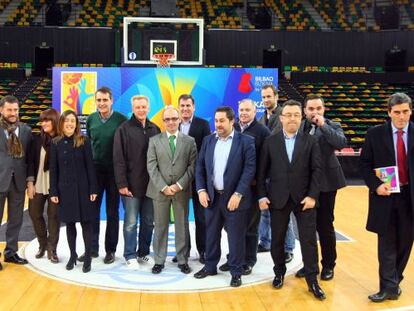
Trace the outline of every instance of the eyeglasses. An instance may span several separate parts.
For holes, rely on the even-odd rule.
[[[163,120],[164,122],[168,122],[173,121],[171,122],[176,122],[180,119],[176,117],[172,117],[174,118],[164,118]]]
[[[296,118],[301,118],[301,114],[297,113],[293,114],[289,113],[285,114],[283,114],[281,115],[289,119],[293,118],[298,119]]]

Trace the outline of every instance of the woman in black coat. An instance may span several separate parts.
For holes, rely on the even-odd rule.
[[[97,192],[97,184],[90,142],[86,136],[81,135],[79,121],[75,113],[69,110],[62,113],[59,122],[59,135],[53,141],[51,146],[50,169],[50,193],[52,202],[60,204],[60,217],[61,221],[66,223],[67,237],[71,255],[66,267],[67,270],[72,270],[77,261],[76,244],[76,221],[81,223],[83,236],[85,247],[85,258],[83,266],[83,272],[90,272],[91,266],[92,219],[93,221],[95,213],[94,209],[96,206],[92,203],[96,200]]]
[[[58,263],[59,261],[56,250],[59,237],[60,223],[58,216],[58,204],[53,203],[49,195],[49,168],[50,146],[53,137],[57,135],[58,131],[59,112],[54,109],[47,109],[40,114],[39,119],[41,123],[41,134],[34,136],[28,156],[28,163],[27,192],[29,199],[29,212],[39,244],[39,250],[35,256],[37,258],[43,257],[46,251],[49,260],[53,263]],[[47,226],[43,215],[46,201],[48,202],[47,207]]]

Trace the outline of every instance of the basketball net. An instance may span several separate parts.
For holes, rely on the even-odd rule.
[[[174,54],[154,54],[153,56],[155,59],[156,64],[157,68],[169,68],[171,63],[171,60],[174,56]]]

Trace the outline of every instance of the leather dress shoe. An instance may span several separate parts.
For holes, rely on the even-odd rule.
[[[155,274],[160,274],[163,269],[164,269],[164,265],[162,264],[163,265],[157,264],[155,264],[152,268],[152,273]]]
[[[177,256],[174,256],[172,259],[172,261],[173,263],[177,263],[178,261]]]
[[[190,268],[188,264],[179,264],[178,267],[182,273],[187,274],[191,273],[192,269]]]
[[[223,272],[227,272],[230,271],[230,267],[227,261],[226,263],[225,263],[219,267],[219,270]]]
[[[273,283],[272,281],[272,286],[277,289],[279,289],[283,287],[284,280],[284,276],[282,275],[276,275],[274,278]]]
[[[243,266],[242,269],[243,267],[242,275],[248,275],[252,273],[252,266],[245,264],[247,265],[243,265]]]
[[[202,269],[196,273],[195,272],[194,277],[198,279],[202,279],[208,276],[218,275],[217,274],[217,272],[210,272],[206,270],[205,269],[204,267],[203,269]]]
[[[305,276],[305,270],[306,269],[302,268],[296,272],[295,277],[300,278],[304,278]]]
[[[57,255],[55,250],[47,250],[47,256],[49,260],[53,263],[59,263],[59,259]]]
[[[271,250],[264,247],[260,244],[258,246],[257,252],[260,253],[264,252],[268,252]]]
[[[205,254],[204,252],[200,252],[199,258],[199,262],[204,265],[205,263]]]
[[[398,299],[400,294],[401,294],[401,289],[398,293],[398,290],[397,293],[390,293],[384,290],[382,290],[378,292],[378,293],[370,295],[368,297],[372,302],[376,302],[377,303],[382,302],[386,300],[396,300]]]
[[[27,264],[28,262],[27,260],[22,258],[17,255],[19,254],[15,254],[9,257],[5,257],[4,261],[10,263],[12,263],[22,265]]]
[[[110,264],[114,262],[115,260],[115,254],[112,252],[107,252],[105,256],[103,261],[104,261],[105,264]]]
[[[320,300],[322,300],[326,299],[326,296],[324,292],[316,281],[309,285],[309,291],[313,293],[314,297]]]
[[[35,258],[40,259],[38,258],[42,258],[45,254],[46,250],[46,248],[42,247],[41,246],[35,256]]]
[[[83,273],[87,273],[91,271],[91,259],[87,260],[85,259],[82,269]]]
[[[285,252],[285,263],[288,263],[292,261],[294,256],[293,253],[287,252]]]
[[[323,268],[321,274],[321,280],[325,280],[325,281],[333,279],[334,275],[334,270],[329,268]]]
[[[241,276],[232,276],[230,284],[231,287],[240,287],[242,284]]]

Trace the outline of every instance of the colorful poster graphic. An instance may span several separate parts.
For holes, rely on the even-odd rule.
[[[150,109],[149,118],[161,126],[161,113],[164,106],[169,105],[177,106],[179,96],[185,93],[192,94],[195,99],[196,115],[210,121],[211,128],[214,128],[214,111],[217,107],[225,105],[230,106],[237,112],[238,103],[241,99],[250,98],[255,102],[257,109],[257,116],[260,117],[264,110],[260,95],[261,87],[265,84],[271,84],[278,85],[277,74],[277,69],[249,68],[133,68],[126,67],[120,68],[66,68],[54,67],[53,72],[53,107],[61,111],[71,109],[84,114],[89,114],[95,110],[94,93],[99,87],[107,86],[112,89],[114,101],[114,109],[129,116],[131,115],[131,97],[138,94],[147,96],[150,101]]]
[[[60,88],[61,94],[59,110],[63,111],[68,110],[72,110],[79,114],[89,114],[95,111],[94,94],[97,88],[97,72],[68,71],[61,72],[61,79]]]

